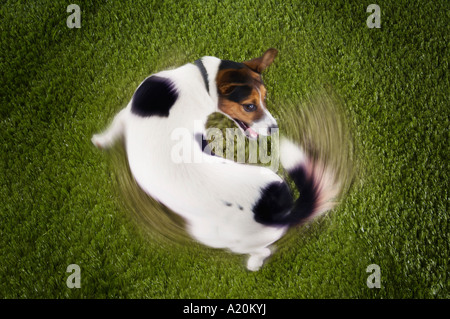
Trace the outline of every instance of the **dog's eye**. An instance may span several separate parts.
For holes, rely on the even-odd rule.
[[[252,112],[256,111],[257,108],[256,105],[252,104],[243,104],[243,107],[246,112]]]

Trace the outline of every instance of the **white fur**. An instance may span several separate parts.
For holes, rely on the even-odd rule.
[[[255,221],[252,208],[260,196],[260,189],[269,183],[283,180],[269,169],[237,163],[203,153],[200,147],[194,147],[192,157],[202,158],[209,157],[203,161],[192,163],[175,163],[171,157],[171,150],[178,141],[172,140],[171,135],[174,130],[182,128],[190,133],[191,145],[197,144],[193,137],[198,133],[206,133],[204,127],[198,132],[198,121],[204,124],[211,113],[219,111],[215,77],[217,73],[220,59],[212,57],[204,57],[203,62],[207,70],[209,79],[210,95],[206,90],[201,74],[195,65],[187,64],[176,69],[157,73],[158,76],[166,77],[174,82],[179,94],[176,102],[171,108],[169,117],[139,117],[131,112],[131,103],[116,116],[111,126],[102,134],[93,136],[92,140],[95,145],[101,148],[107,148],[121,135],[125,137],[126,150],[131,171],[137,182],[144,191],[187,220],[189,233],[200,242],[211,247],[228,249],[235,253],[248,254],[247,268],[253,271],[258,270],[271,252],[268,247],[285,234],[287,227],[277,227],[265,226]],[[294,154],[298,161],[299,152],[292,146],[286,143],[285,151]],[[267,123],[274,123],[273,118],[269,115]],[[290,167],[294,164],[285,159],[285,164]],[[228,207],[225,203],[233,204]]]
[[[298,146],[287,139],[283,138],[280,143],[280,160],[283,167],[287,170],[291,170],[295,168],[300,164],[303,164],[307,159],[305,155],[302,150]]]

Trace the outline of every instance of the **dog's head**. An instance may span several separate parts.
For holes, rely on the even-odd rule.
[[[277,49],[269,49],[260,57],[240,63],[226,60],[222,60],[220,64],[216,79],[218,94],[218,110],[235,121],[247,137],[253,139],[257,138],[258,134],[265,135],[271,135],[271,129],[277,128],[277,122],[268,111],[265,104],[266,89],[262,80],[261,74],[273,61],[277,54]]]

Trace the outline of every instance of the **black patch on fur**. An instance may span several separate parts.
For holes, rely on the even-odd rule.
[[[272,182],[261,190],[261,196],[257,203],[254,206],[252,210],[254,214],[254,219],[259,223],[266,225],[286,225],[286,218],[290,213],[293,206],[293,199],[288,186],[285,182]]]
[[[194,137],[200,148],[201,148],[202,152],[206,153],[207,155],[216,156],[215,154],[211,149],[208,144],[208,142],[203,134],[199,133],[197,133]]]
[[[250,86],[245,85],[243,86],[236,86],[231,92],[231,93],[226,96],[227,99],[234,102],[239,103],[249,97],[252,91],[252,87]]]
[[[275,226],[283,226],[300,224],[309,218],[313,214],[317,204],[318,196],[319,192],[313,178],[307,174],[304,166],[300,166],[288,171],[300,193],[299,198],[293,203],[291,194],[286,183],[272,183],[262,190],[260,199],[253,208],[254,216],[255,220],[261,224]]]
[[[307,176],[306,172],[303,166],[299,166],[287,172],[293,180],[296,186],[300,193],[300,196],[295,203],[293,210],[294,214],[296,217],[293,223],[298,223],[307,218],[313,213],[316,206],[317,201],[318,197],[318,191],[313,179]]]
[[[251,85],[252,81],[252,78],[251,78],[247,75],[244,73],[238,71],[232,70],[225,72],[223,79],[225,81],[228,83],[243,84]]]
[[[241,69],[245,67],[246,67],[245,64],[228,60],[221,60],[221,62],[219,66],[219,70],[230,69]]]
[[[232,205],[232,203],[224,201],[224,203],[227,207],[231,207]]]
[[[164,117],[168,117],[171,108],[178,98],[178,93],[176,90],[172,81],[168,79],[157,76],[151,76],[144,81],[135,92],[133,96],[131,108],[132,113],[144,117],[155,116]]]
[[[240,205],[238,203],[238,208],[242,211],[244,208]]]

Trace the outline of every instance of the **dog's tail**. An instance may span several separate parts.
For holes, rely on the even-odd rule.
[[[306,155],[300,147],[286,139],[282,139],[280,146],[280,159],[282,165],[294,182],[300,194],[289,214],[289,218],[286,222],[291,225],[302,224],[312,219],[321,215],[335,206],[336,202],[332,202],[340,192],[342,186],[336,181],[334,172],[323,163],[313,160]]]

